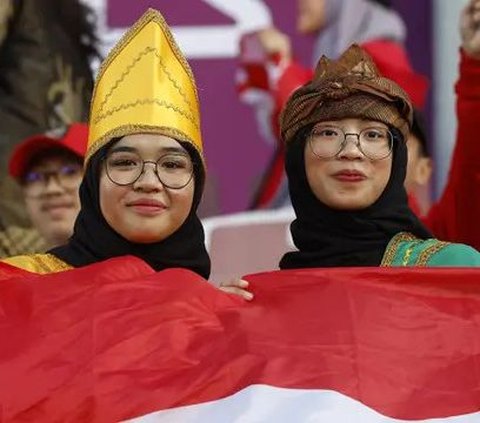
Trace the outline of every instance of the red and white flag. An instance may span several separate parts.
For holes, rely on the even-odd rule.
[[[471,269],[333,269],[273,272],[248,276],[255,299],[249,303],[220,291],[189,271],[174,269],[156,273],[138,259],[122,258],[49,276],[14,275],[0,282],[0,415],[3,422],[105,422],[130,420],[141,422],[399,422],[422,421],[458,423],[480,422],[480,270]],[[0,278],[8,274],[8,269],[0,268]]]

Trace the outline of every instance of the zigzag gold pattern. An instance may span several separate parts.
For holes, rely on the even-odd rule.
[[[141,132],[171,136],[175,134],[175,139],[193,144],[203,161],[198,95],[197,87],[190,67],[175,42],[166,22],[158,11],[149,9],[127,32],[112,50],[100,67],[93,94],[91,105],[89,144],[85,161],[113,138]]]
[[[134,68],[135,64],[139,62],[143,56],[144,56],[155,49],[151,47],[146,47],[144,51],[140,52],[132,61],[121,75],[115,82],[109,92],[106,94],[104,99],[100,105],[99,110],[103,110],[108,100],[112,94],[118,87],[120,84],[130,72]]]
[[[198,129],[198,125],[193,116],[188,114],[182,110],[171,103],[168,103],[162,100],[154,99],[139,99],[134,102],[128,103],[123,104],[112,109],[97,117],[96,122],[108,117],[117,112],[140,105],[151,104],[156,104],[167,108],[173,110],[186,118],[194,124]]]
[[[150,9],[136,22],[135,22],[128,32],[122,36],[122,37],[112,49],[107,57],[100,66],[98,73],[98,79],[102,76],[111,63],[136,34],[149,22],[152,20],[158,22],[163,30],[163,34],[168,41],[177,59],[183,66],[190,79],[193,81],[195,80],[193,73],[188,63],[176,43],[171,33],[168,29],[168,25],[161,14],[157,10]],[[197,102],[198,100],[198,95],[195,84],[193,84],[194,89],[197,96]],[[95,88],[94,90],[93,97],[95,97]]]
[[[137,55],[132,62],[115,82],[111,89],[106,95],[99,108],[99,113],[103,110],[108,100],[114,92],[120,85],[130,72],[141,59],[149,53],[154,52],[159,61],[159,65],[175,88],[188,106],[190,114],[182,112],[180,108],[173,106],[171,108],[191,120],[194,125],[199,129],[199,124],[195,121],[193,116],[194,114],[192,105],[181,88],[174,79],[168,70],[163,61],[157,48],[148,47]],[[130,103],[124,107],[118,107],[111,111],[98,115],[95,120],[95,124],[107,116],[109,116],[116,111],[136,105],[141,104],[146,104],[140,101],[134,103]],[[155,102],[159,105],[165,105],[166,102],[159,100]],[[156,101],[151,100],[152,103]]]

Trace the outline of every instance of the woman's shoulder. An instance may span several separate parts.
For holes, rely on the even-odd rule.
[[[426,266],[430,267],[445,266],[454,266],[480,267],[480,252],[467,245],[447,242],[432,238],[426,240],[422,240],[409,233],[402,232],[393,237],[386,249],[382,262],[382,266]]]
[[[431,257],[427,265],[432,266],[457,266],[480,267],[480,252],[468,245],[455,243],[446,243],[447,245]]]
[[[71,269],[70,265],[51,254],[46,253],[44,254],[38,254],[20,255],[2,259],[0,262],[5,263],[10,265],[33,273],[42,274],[54,273]]]

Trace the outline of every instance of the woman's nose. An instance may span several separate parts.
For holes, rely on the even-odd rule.
[[[345,134],[345,139],[343,147],[338,156],[340,158],[346,158],[350,159],[365,158],[360,148],[359,139],[359,134],[354,133]]]
[[[135,186],[143,189],[156,190],[160,190],[165,188],[163,184],[158,176],[157,172],[156,163],[146,162],[145,161],[143,170],[140,176],[136,182],[135,181]]]

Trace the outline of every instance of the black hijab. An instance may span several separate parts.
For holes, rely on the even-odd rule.
[[[315,197],[308,183],[305,169],[304,148],[311,126],[298,131],[294,139],[287,144],[286,161],[286,169],[291,199],[297,218],[291,225],[291,231],[294,242],[299,251],[286,253],[279,264],[281,269],[296,268],[358,266],[379,266],[389,241],[397,234],[404,231],[410,232],[423,240],[432,236],[409,208],[404,183],[407,161],[407,147],[400,132],[394,128],[389,128],[394,136],[391,174],[386,187],[378,200],[366,209],[355,211],[347,211],[335,210],[327,206]]]
[[[157,271],[168,268],[177,267],[189,269],[207,279],[210,273],[210,260],[204,244],[204,231],[196,212],[202,194],[205,177],[203,164],[197,151],[188,143],[181,143],[189,152],[194,164],[195,189],[193,202],[191,211],[183,224],[176,232],[164,240],[156,243],[144,244],[135,243],[128,241],[111,228],[104,218],[100,208],[99,189],[100,171],[104,156],[114,141],[113,141],[95,153],[89,161],[86,170],[80,189],[81,209],[74,226],[74,233],[67,244],[53,249],[48,252],[75,267],[80,267],[114,257],[126,255],[133,255],[142,259]]]

